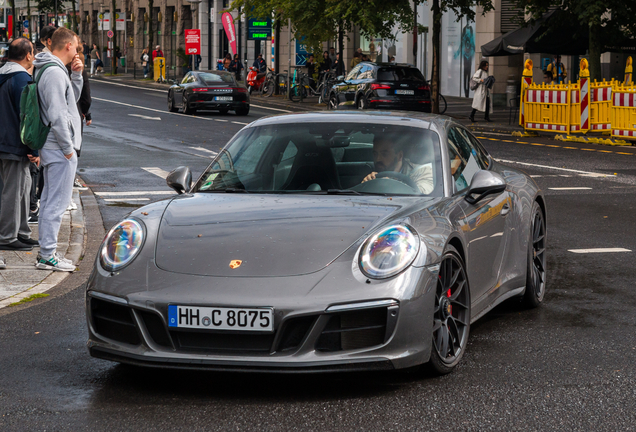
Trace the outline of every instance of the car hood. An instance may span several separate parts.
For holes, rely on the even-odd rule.
[[[403,207],[385,197],[369,197],[317,196],[245,195],[210,193],[201,193],[174,199],[167,207],[158,230],[155,258],[158,267],[168,271],[204,276],[273,277],[298,275],[316,272],[328,265],[371,229]],[[233,260],[241,260],[240,266],[229,267]]]

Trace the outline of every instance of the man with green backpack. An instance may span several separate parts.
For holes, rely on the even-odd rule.
[[[33,85],[27,86],[22,96],[21,135],[23,142],[33,148],[40,146],[41,170],[44,177],[44,189],[40,200],[39,231],[40,254],[38,254],[36,265],[37,269],[72,272],[76,268],[72,262],[57,254],[57,239],[63,215],[71,200],[77,162],[76,152],[81,148],[81,118],[76,104],[81,94],[83,82],[82,73],[83,65],[77,54],[78,40],[75,33],[61,26],[51,36],[51,52],[43,52],[36,55],[34,65],[36,69],[34,75],[37,91],[35,102],[32,96]],[[32,115],[35,108],[39,109],[39,119]],[[66,67],[70,63],[72,72],[70,79]]]

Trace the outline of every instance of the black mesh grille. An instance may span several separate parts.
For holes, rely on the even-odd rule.
[[[145,326],[154,342],[159,345],[167,348],[171,348],[173,347],[168,333],[163,321],[160,316],[154,313],[150,312],[146,312],[138,311],[143,321]]]
[[[387,315],[387,308],[375,308],[369,309],[333,314],[324,329],[316,344],[317,351],[332,351],[351,350],[364,348],[382,344],[385,342]]]
[[[276,351],[287,351],[297,349],[303,341],[316,320],[315,316],[294,318],[286,321],[282,330],[282,334]]]
[[[271,350],[274,339],[274,333],[260,334],[213,333],[204,331],[171,331],[170,334],[178,350],[194,352],[214,353],[267,352]]]
[[[99,299],[95,298],[90,298],[92,323],[96,333],[104,337],[120,342],[135,345],[139,345],[141,341],[133,318],[131,309],[126,306],[120,305]]]

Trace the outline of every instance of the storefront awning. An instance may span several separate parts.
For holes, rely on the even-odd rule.
[[[588,40],[587,32],[581,32],[580,28],[574,29],[568,27],[566,22],[550,18],[559,11],[550,11],[532,25],[516,29],[501,36],[486,44],[481,46],[482,55],[487,57],[494,56],[507,56],[525,53],[539,53],[569,55],[583,55],[587,52]]]

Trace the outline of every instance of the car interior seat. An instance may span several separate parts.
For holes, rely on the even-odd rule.
[[[318,184],[322,190],[335,189],[340,189],[340,184],[334,158],[330,148],[326,147],[318,147],[313,139],[310,141],[305,140],[296,143],[298,147],[298,152],[295,159],[286,182],[282,187],[283,190],[306,190],[310,185]],[[314,185],[311,190],[316,190]]]

